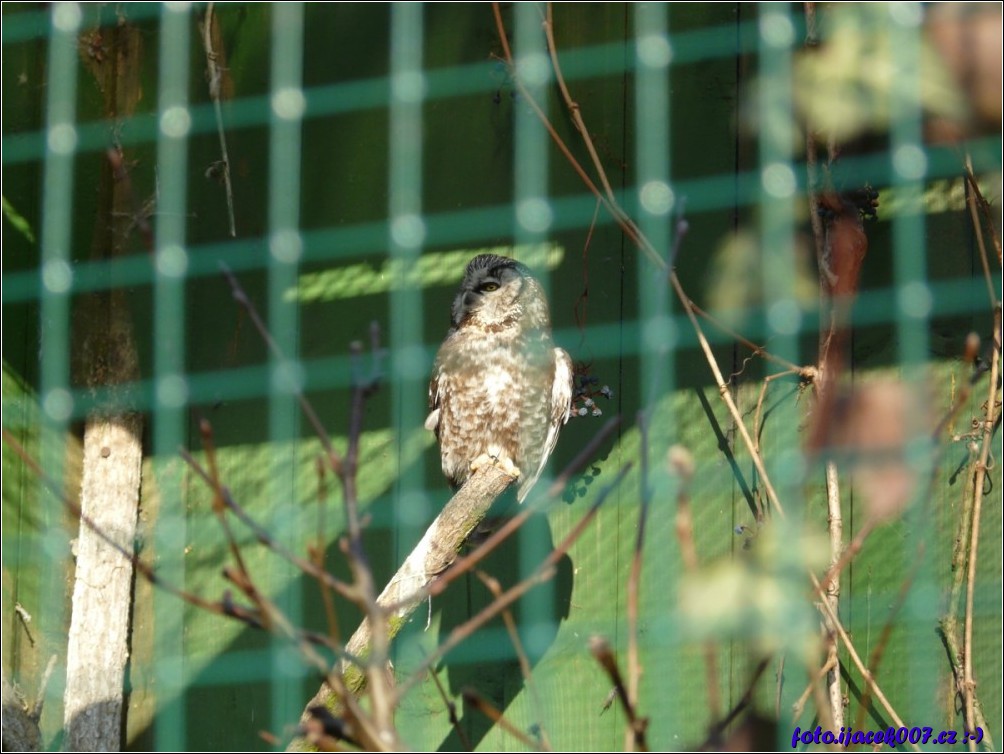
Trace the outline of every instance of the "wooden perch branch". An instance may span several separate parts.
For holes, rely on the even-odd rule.
[[[426,598],[437,575],[432,569],[445,569],[453,560],[469,534],[483,518],[496,499],[514,480],[495,466],[478,471],[452,499],[378,599],[378,604],[390,613],[386,634],[388,641],[398,632],[414,609]],[[530,576],[504,592],[479,613],[453,630],[447,640],[422,662],[416,672],[396,689],[396,698],[400,698],[421,679],[432,665],[489,620],[505,610],[525,593],[554,574],[555,566],[586,529],[607,497],[623,480],[632,465],[626,464],[601,492],[581,520]],[[338,709],[344,701],[328,685],[321,689],[307,707],[301,720],[305,730],[320,710]],[[367,680],[365,669],[342,662],[343,675],[334,674],[346,692],[354,696],[362,690]],[[373,631],[363,622],[347,647],[358,647],[362,658],[369,659]],[[311,743],[298,736],[291,741],[286,751],[308,750]],[[491,542],[491,538],[463,561],[468,564],[475,560],[474,555],[485,550]],[[437,546],[431,547],[424,543],[437,539]],[[402,595],[401,599],[393,600],[392,593]]]
[[[456,493],[433,523],[376,600],[377,607],[390,608],[387,615],[386,640],[391,641],[420,603],[424,600],[427,588],[455,559],[470,534],[483,519],[494,502],[515,479],[496,466],[489,466],[477,470],[463,487]],[[366,659],[370,653],[373,631],[370,619],[366,617],[346,645],[347,654]],[[339,697],[326,683],[308,703],[302,719],[305,724],[311,717],[309,709],[316,706],[335,709],[342,705]],[[346,691],[356,695],[366,686],[366,675],[363,669],[348,663],[343,663]],[[287,750],[304,750],[306,743],[302,738],[293,739]]]
[[[589,509],[565,537],[529,576],[507,590],[478,613],[452,630],[447,639],[442,643],[418,665],[412,676],[398,686],[398,699],[419,682],[424,675],[435,663],[486,623],[504,611],[534,587],[554,576],[558,562],[563,558],[589,525],[608,496],[624,479],[631,467],[630,462],[621,467],[614,479],[600,491]]]
[[[515,479],[496,466],[477,470],[470,479],[451,500],[429,528],[377,599],[377,605],[394,607],[387,617],[393,622],[402,623],[424,599],[423,590],[454,561],[470,534],[483,519],[493,503]],[[369,623],[365,621],[349,640],[348,647],[365,647],[368,642]]]
[[[419,604],[439,593],[458,576],[470,570],[500,542],[517,530],[538,507],[534,502],[527,503],[517,515],[507,521],[476,549],[458,560],[456,556],[469,535],[483,518],[494,502],[513,481],[507,474],[495,466],[479,469],[448,503],[376,601],[379,608],[388,616],[386,641],[390,642]],[[620,417],[612,417],[555,479],[543,499],[548,500],[559,496],[574,474],[593,459],[599,448],[620,425]],[[341,706],[339,695],[328,684],[322,687],[306,707],[302,720],[304,730],[308,729],[316,715],[312,710],[336,709]],[[368,617],[351,638],[342,657],[368,660],[372,632]],[[342,662],[346,692],[358,695],[366,685],[366,675],[358,663]],[[311,743],[298,736],[291,741],[287,751],[307,750]],[[355,655],[348,647],[357,647],[361,654]]]

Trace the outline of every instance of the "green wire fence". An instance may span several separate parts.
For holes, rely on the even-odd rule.
[[[738,742],[753,748],[808,748],[793,733],[836,724],[826,703],[827,620],[806,571],[822,578],[834,558],[825,459],[835,459],[844,548],[855,543],[834,601],[847,638],[889,702],[885,707],[838,635],[831,678],[845,726],[868,731],[899,727],[965,732],[974,701],[991,740],[1001,741],[1001,557],[999,360],[1001,115],[983,112],[939,40],[945,24],[1000,24],[1000,7],[978,6],[957,17],[918,3],[834,6],[772,4],[209,4],[167,3],[3,5],[3,673],[8,680],[36,714],[44,748],[68,740],[63,714],[79,520],[70,509],[89,470],[83,436],[90,423],[138,416],[142,472],[135,532],[122,544],[175,589],[228,605],[223,568],[234,565],[211,489],[180,456],[181,448],[214,473],[276,545],[229,520],[254,583],[294,626],[347,639],[364,613],[340,598],[331,612],[316,580],[274,552],[278,547],[318,561],[347,582],[344,500],[298,398],[305,395],[340,453],[348,446],[352,387],[373,369],[381,385],[364,403],[358,476],[365,553],[379,591],[450,497],[426,421],[428,377],[466,261],[485,250],[514,256],[531,267],[549,294],[555,341],[577,361],[577,408],[532,499],[544,509],[481,566],[505,588],[529,577],[601,497],[596,518],[544,581],[512,606],[518,642],[499,619],[474,632],[399,702],[394,722],[404,745],[417,749],[618,749],[631,744],[613,682],[589,651],[591,636],[609,641],[652,749]],[[138,574],[132,586],[120,745],[139,750],[284,748],[321,680],[294,641],[196,607]],[[391,645],[395,678],[404,679],[457,627],[494,599],[471,573],[419,609]],[[867,244],[850,308],[826,295],[847,267],[819,268],[855,228]],[[546,506],[549,485],[615,414],[622,424]],[[222,272],[236,276],[275,342],[268,347]],[[831,362],[820,357],[832,311],[848,318]],[[860,191],[878,200],[875,220],[845,210]],[[504,724],[478,711],[477,697],[504,713]]]

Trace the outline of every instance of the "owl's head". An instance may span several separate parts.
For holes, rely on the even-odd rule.
[[[462,283],[452,305],[452,329],[469,322],[490,326],[517,325],[524,328],[549,327],[549,317],[546,299],[539,284],[532,276],[528,267],[510,258],[491,254],[484,254],[476,257],[468,263]]]

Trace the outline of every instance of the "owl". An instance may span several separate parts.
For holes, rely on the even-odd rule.
[[[548,303],[542,289],[525,265],[506,257],[484,253],[470,261],[452,307],[452,325],[437,355],[429,389],[430,413],[424,425],[438,437],[443,472],[452,487],[459,488],[479,466],[495,463],[518,480],[517,499],[522,502],[540,475],[556,443],[560,429],[569,417],[573,395],[573,367],[569,354],[552,343]]]

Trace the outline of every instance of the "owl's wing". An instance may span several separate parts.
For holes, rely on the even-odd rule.
[[[434,368],[429,387],[429,407],[431,410],[425,421],[424,425],[427,430],[435,432],[438,439],[438,431],[440,411],[440,376],[441,372],[440,365],[437,363]]]
[[[523,478],[520,483],[517,496],[518,502],[522,503],[524,499],[539,478],[547,461],[555,446],[562,425],[566,423],[570,415],[573,396],[573,364],[568,352],[556,347],[553,351],[554,358],[550,397],[549,423],[538,467],[533,474]]]

